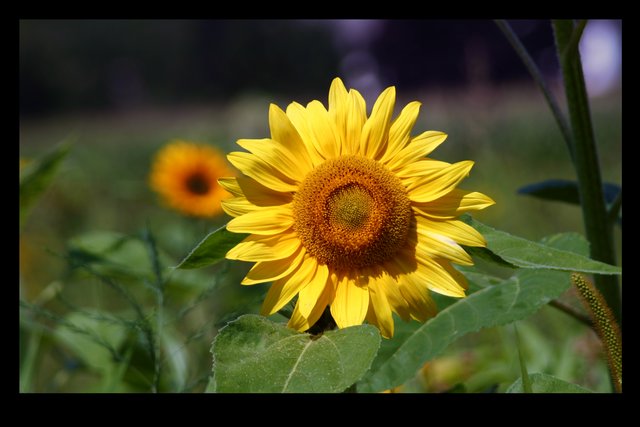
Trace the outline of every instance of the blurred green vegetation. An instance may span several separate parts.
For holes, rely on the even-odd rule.
[[[209,220],[187,218],[162,206],[147,185],[148,173],[155,152],[171,139],[178,138],[215,145],[225,152],[236,150],[235,139],[268,137],[268,104],[272,101],[284,108],[290,100],[248,94],[224,104],[175,109],[139,110],[124,114],[78,114],[20,121],[20,158],[39,157],[72,133],[77,139],[50,189],[36,202],[20,236],[20,297],[32,304],[21,312],[21,368],[23,391],[73,392],[94,391],[204,391],[211,368],[210,344],[220,325],[242,313],[257,312],[267,285],[247,287],[238,285],[249,264],[227,261],[203,270],[179,271],[170,270],[207,233],[228,221],[227,216]],[[406,93],[399,86],[396,111],[414,98],[424,103],[414,133],[429,129],[445,131],[450,137],[432,156],[445,161],[474,160],[477,164],[460,187],[480,191],[496,199],[496,205],[475,215],[480,220],[495,227],[532,240],[563,231],[584,232],[579,206],[545,201],[516,194],[518,187],[551,178],[575,179],[562,137],[540,94],[528,86],[498,87],[462,91]],[[518,325],[528,372],[545,372],[598,391],[609,390],[606,367],[596,335],[580,323],[548,306]],[[466,391],[504,391],[520,374],[513,326],[483,330],[460,339],[405,386],[404,391],[446,391],[461,383]],[[621,184],[621,97],[620,93],[593,100],[592,110],[604,181]],[[159,343],[144,341],[148,329],[161,332]],[[616,245],[620,254],[621,228],[616,228]],[[154,260],[160,264],[160,278],[154,268]],[[293,98],[302,104],[311,99]],[[162,358],[154,364],[154,354]]]

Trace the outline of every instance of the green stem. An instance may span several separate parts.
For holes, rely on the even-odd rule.
[[[528,373],[522,350],[520,339],[517,328],[515,323],[513,324],[514,328],[516,341],[518,353],[519,362],[521,371],[521,376],[523,389],[524,393],[533,393],[531,382]]]
[[[587,23],[587,20],[581,20],[577,22],[575,29],[574,29],[569,42],[565,47],[562,53],[564,55],[571,55],[575,54],[579,47],[579,42],[582,36],[582,34]]]
[[[590,317],[580,313],[571,307],[557,300],[551,300],[548,304],[553,307],[559,310],[572,317],[578,321],[591,328],[594,327],[593,323],[590,318]]]
[[[541,73],[526,49],[512,29],[506,20],[495,20],[496,24],[504,34],[520,58],[542,92],[556,120],[566,144],[571,159],[575,164],[573,148],[572,137],[568,123],[551,92],[547,86]]]
[[[161,375],[161,349],[163,337],[164,313],[164,281],[162,275],[162,270],[160,264],[159,257],[155,240],[147,224],[143,233],[143,237],[148,249],[150,261],[152,265],[155,278],[154,289],[156,296],[156,337],[154,349],[154,378],[152,390],[155,393],[159,392]]]
[[[33,391],[34,374],[39,354],[40,345],[42,336],[42,332],[35,328],[30,331],[28,343],[26,349],[26,354],[20,370],[20,393],[28,393]]]
[[[577,176],[585,229],[590,245],[591,257],[596,260],[615,265],[616,261],[613,243],[613,227],[608,218],[602,187],[602,183],[596,147],[580,56],[579,49],[567,49],[575,36],[574,23],[570,20],[554,20],[553,25],[559,59],[562,70],[574,144],[575,167]],[[621,313],[620,295],[617,278],[613,275],[595,275],[596,286],[615,315],[617,322],[621,322],[620,311]]]

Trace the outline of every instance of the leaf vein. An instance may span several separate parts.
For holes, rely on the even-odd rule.
[[[310,347],[313,342],[313,341],[310,340],[305,346],[302,351],[300,355],[297,359],[295,363],[284,384],[282,392],[285,392],[293,375],[297,369],[298,366],[308,348]]]

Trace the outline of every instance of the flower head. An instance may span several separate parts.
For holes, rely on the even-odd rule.
[[[202,217],[211,217],[221,213],[220,201],[230,196],[217,182],[218,178],[232,174],[222,155],[212,147],[183,141],[174,141],[160,150],[157,154],[153,164],[150,176],[150,185],[162,197],[166,204],[184,214]]]
[[[485,240],[476,230],[457,219],[460,214],[492,205],[493,200],[481,193],[457,189],[458,183],[468,175],[474,162],[466,161],[451,164],[426,157],[446,139],[446,134],[434,130],[411,136],[421,103],[411,102],[392,120],[395,98],[395,87],[388,88],[380,95],[368,118],[364,99],[357,90],[348,91],[337,77],[330,86],[328,110],[318,101],[312,101],[306,107],[294,102],[284,111],[272,104],[269,112],[270,138],[255,140],[240,139],[237,143],[249,152],[232,152],[227,159],[245,175],[237,178],[223,178],[218,181],[235,197],[222,203],[223,209],[234,218],[227,225],[228,231],[251,234],[226,254],[226,258],[255,262],[242,283],[246,285],[273,282],[263,304],[262,315],[274,314],[297,295],[297,301],[288,326],[303,331],[309,329],[328,306],[337,325],[341,328],[361,324],[365,319],[378,326],[383,336],[392,337],[394,329],[392,311],[404,319],[426,320],[437,312],[429,291],[456,297],[465,296],[466,278],[450,264],[472,265],[472,260],[460,245],[485,246]]]

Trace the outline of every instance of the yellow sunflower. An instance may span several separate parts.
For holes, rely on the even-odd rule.
[[[451,164],[426,157],[447,138],[445,133],[430,130],[412,138],[411,132],[418,116],[420,102],[410,102],[394,121],[395,87],[389,87],[380,95],[367,118],[365,100],[357,90],[348,91],[337,77],[330,86],[328,110],[318,101],[311,101],[306,108],[294,102],[284,111],[272,104],[269,111],[271,138],[236,141],[246,152],[231,152],[228,160],[246,176],[218,180],[235,197],[222,203],[223,209],[234,218],[227,225],[228,231],[251,234],[226,254],[227,258],[256,263],[241,283],[248,285],[273,281],[263,304],[262,315],[271,315],[298,296],[289,326],[300,331],[308,330],[320,317],[328,305],[338,328],[361,324],[365,320],[378,326],[383,337],[392,337],[394,332],[393,311],[405,320],[424,321],[437,312],[429,291],[462,298],[467,286],[464,276],[450,264],[472,265],[472,260],[460,245],[485,246],[485,240],[476,230],[457,219],[460,214],[492,205],[495,201],[481,193],[457,189],[458,183],[468,175],[474,162],[466,161]]]
[[[220,201],[230,196],[217,182],[218,178],[232,174],[221,153],[209,146],[182,141],[174,141],[160,150],[157,154],[153,164],[150,176],[150,184],[153,190],[161,195],[166,204],[184,214],[202,217],[211,217],[221,213]]]

